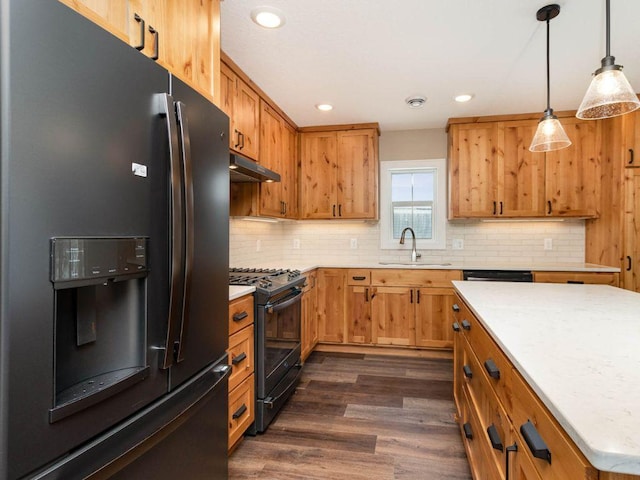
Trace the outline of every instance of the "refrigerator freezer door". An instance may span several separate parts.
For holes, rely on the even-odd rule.
[[[16,479],[60,457],[157,399],[167,391],[167,372],[158,369],[158,352],[152,348],[163,343],[163,327],[155,326],[158,318],[164,319],[167,309],[167,244],[163,244],[167,221],[166,133],[161,120],[154,112],[154,95],[168,90],[168,74],[150,60],[57,1],[1,0],[3,32],[1,43],[2,176],[2,273],[1,296],[0,415],[0,443],[0,478]],[[148,278],[93,286],[79,295],[54,289],[50,269],[50,238],[73,237],[149,237]],[[90,360],[118,366],[120,352],[151,366],[148,377],[113,396],[52,424],[47,414],[54,406],[57,387],[55,372],[63,360],[73,367],[74,357],[92,349],[99,353]],[[63,359],[55,343],[65,336],[75,343],[76,316],[85,309],[92,328],[95,323],[95,340],[70,344]],[[128,331],[113,332],[113,322],[104,322],[101,315],[117,320],[114,311],[132,312],[143,320]],[[57,378],[77,382],[82,376],[70,370]],[[113,298],[132,298],[125,303],[112,302]],[[74,363],[87,369],[86,361]],[[67,310],[56,299],[71,306]]]
[[[172,76],[171,81],[171,94],[182,116],[181,141],[185,174],[185,206],[192,204],[192,209],[187,208],[186,219],[192,218],[192,223],[187,222],[183,233],[187,250],[186,272],[188,276],[186,286],[185,315],[180,332],[174,340],[177,361],[170,369],[170,389],[174,389],[202,368],[221,356],[228,346],[228,278],[229,192],[228,141],[229,120],[227,116],[189,86]]]

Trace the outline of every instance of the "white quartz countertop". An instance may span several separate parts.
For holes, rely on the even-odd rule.
[[[253,293],[256,289],[256,288],[252,286],[235,286],[231,285],[229,288],[229,299],[230,301],[243,296],[249,294]]]
[[[316,268],[366,268],[370,269],[377,268],[409,269],[464,270],[513,270],[540,271],[587,272],[620,272],[619,268],[588,263],[528,263],[518,264],[508,263],[456,262],[432,263],[425,261],[412,264],[408,262],[404,263],[393,263],[369,261],[365,262],[360,261],[348,262],[304,261],[294,260],[290,261],[284,260],[273,264],[249,265],[254,268],[287,268],[300,270],[303,274]],[[231,265],[235,267],[244,265]]]
[[[601,471],[640,475],[640,294],[604,285],[589,285],[495,282],[471,282],[453,281],[454,286],[522,375],[591,463]]]

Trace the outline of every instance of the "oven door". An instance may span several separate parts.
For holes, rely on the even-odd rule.
[[[300,362],[301,340],[301,303],[302,289],[296,286],[287,294],[274,300],[270,300],[266,305],[258,307],[258,317],[256,337],[256,358],[258,371],[257,378],[257,397],[263,399],[269,394],[290,369]]]

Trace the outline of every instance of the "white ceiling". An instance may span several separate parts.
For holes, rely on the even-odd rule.
[[[224,0],[221,4],[221,42],[223,50],[300,126],[350,123],[379,122],[382,130],[400,130],[445,127],[448,117],[535,112],[542,113],[546,105],[546,23],[535,20],[537,9],[552,2],[532,0]],[[605,0],[560,0],[561,14],[551,21],[551,105],[554,110],[577,109],[591,78],[605,52]],[[611,0],[611,52],[624,70],[632,86],[640,93],[640,0]],[[286,24],[278,30],[266,30],[252,23],[250,11],[261,4],[281,9],[286,14]],[[404,99],[417,94],[429,97],[424,107],[411,110]],[[459,93],[473,93],[476,97],[467,104],[457,104],[452,98]],[[313,107],[324,102],[334,104],[334,111],[322,114]]]

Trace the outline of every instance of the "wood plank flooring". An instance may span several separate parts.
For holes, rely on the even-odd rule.
[[[296,392],[265,433],[254,437],[246,437],[229,459],[229,479],[298,480],[470,480],[471,476],[458,427],[453,418],[454,408],[452,393],[452,360],[439,358],[409,358],[362,354],[314,352],[305,363],[302,382]]]

